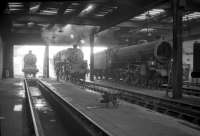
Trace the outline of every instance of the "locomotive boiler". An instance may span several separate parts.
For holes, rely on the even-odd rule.
[[[121,81],[133,84],[137,86],[157,87],[164,83],[168,82],[169,63],[171,59],[172,49],[171,51],[171,46],[170,42],[166,41],[155,41],[153,42],[152,42],[140,44],[124,47],[118,48],[112,48],[102,52],[100,52],[94,55],[94,75],[98,78],[103,78],[117,80],[121,80]]]
[[[31,53],[33,52],[32,51],[28,51],[30,52],[24,56],[24,67],[22,71],[24,72],[24,76],[27,77],[27,76],[31,76],[35,77],[37,72],[38,72],[38,70],[36,66],[36,63],[37,59],[35,55]]]
[[[63,50],[59,52],[55,55],[53,59],[54,59],[54,69],[56,73],[57,79],[57,80],[61,79],[66,80],[77,81],[75,80],[85,79],[85,75],[87,71],[87,63],[83,58],[83,53],[80,49],[76,48],[76,44],[74,47],[75,48],[69,48],[65,50]]]

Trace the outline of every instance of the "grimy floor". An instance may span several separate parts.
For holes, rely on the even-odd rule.
[[[28,136],[29,131],[27,123],[26,116],[23,106],[24,106],[25,94],[25,92],[23,88],[23,80],[21,79],[8,79],[4,80],[0,80],[0,136]]]
[[[41,80],[54,91],[58,93],[67,101],[78,108],[78,109],[84,113],[102,127],[115,136],[200,136],[200,128],[197,126],[181,120],[149,110],[139,106],[121,101],[118,108],[106,108],[103,104],[99,103],[99,99],[102,98],[100,94],[93,92],[89,90],[80,88],[80,87],[68,82],[58,82],[54,80],[46,79]]]

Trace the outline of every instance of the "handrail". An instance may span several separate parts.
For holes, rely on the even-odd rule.
[[[32,119],[35,133],[36,136],[45,136],[42,128],[41,123],[39,119],[38,115],[34,108],[33,100],[30,94],[29,88],[27,83],[27,79],[25,77],[24,81],[24,84],[26,96],[26,98],[28,101],[30,109]]]

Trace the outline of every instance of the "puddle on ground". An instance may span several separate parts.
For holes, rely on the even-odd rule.
[[[49,111],[53,111],[52,110],[48,105],[46,101],[42,95],[41,90],[40,92],[39,88],[35,87],[31,87],[29,88],[30,92],[31,96],[32,96],[34,107],[38,110],[43,112],[46,113]]]
[[[48,121],[52,122],[56,122],[56,120],[54,119],[52,119]]]
[[[17,86],[23,86],[23,82],[15,82],[14,85]]]
[[[14,105],[13,111],[17,112],[22,111],[22,104],[16,104],[18,105]]]
[[[43,111],[45,113],[48,111],[52,111],[52,110],[48,105],[45,99],[43,98],[31,97],[33,98],[33,102],[36,109],[40,111]]]
[[[34,87],[30,87],[29,89],[32,97],[35,97],[42,96],[41,92],[38,88]]]
[[[90,89],[84,89],[85,91],[91,93],[101,95],[101,93],[94,91]]]
[[[23,90],[19,90],[20,91],[16,94],[20,97],[23,98],[25,98],[25,91]]]
[[[95,105],[93,106],[86,106],[86,109],[95,109],[106,108],[106,106],[100,105]]]
[[[5,117],[1,116],[0,115],[0,120],[2,120],[7,119]]]

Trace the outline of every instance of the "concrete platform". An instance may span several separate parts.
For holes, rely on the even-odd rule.
[[[163,115],[158,113],[136,105],[127,103],[121,100],[118,108],[107,108],[102,104],[100,104],[98,100],[101,96],[101,95],[95,92],[85,89],[83,89],[71,83],[67,82],[58,82],[54,80],[46,79],[41,80],[54,91],[60,94],[64,99],[70,103],[75,106],[98,124],[115,136],[200,136],[200,128],[197,126],[181,120],[165,115]]]
[[[90,82],[102,85],[113,87],[124,89],[126,89],[126,90],[135,92],[144,94],[156,97],[168,99],[173,99],[171,98],[172,94],[173,93],[169,92],[169,97],[166,96],[166,92],[165,89],[161,90],[155,89],[149,89],[136,87],[124,84],[116,83],[117,82],[108,81],[98,80],[92,81],[86,80],[89,82]],[[193,104],[198,105],[200,105],[200,97],[196,96],[193,96],[184,94],[182,99],[176,100],[177,101]],[[199,87],[194,88],[196,89]]]
[[[19,79],[7,79],[5,80],[0,80],[0,125],[1,131],[0,135],[3,136],[28,136],[29,134],[29,130],[28,128],[26,115],[23,106],[24,106],[25,92],[23,88],[23,80]]]

